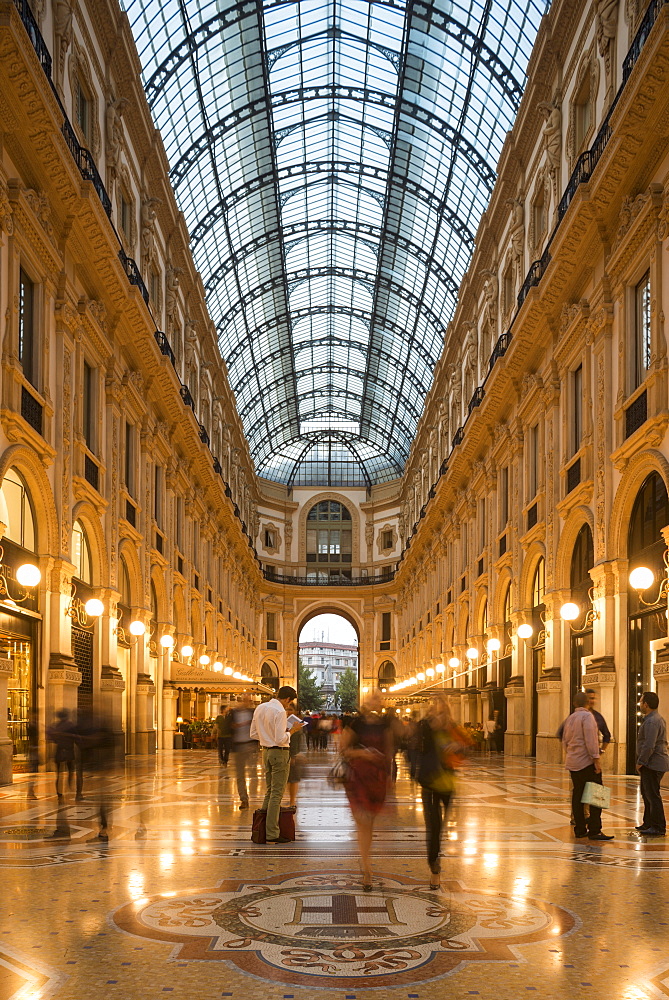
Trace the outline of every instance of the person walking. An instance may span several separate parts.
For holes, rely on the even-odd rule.
[[[361,708],[361,713],[342,733],[340,745],[342,755],[349,765],[349,774],[345,783],[345,789],[355,823],[362,870],[364,891],[372,891],[371,852],[374,822],[385,803],[392,759],[394,752],[394,741],[389,717],[381,714],[382,702],[379,695],[373,694]]]
[[[227,766],[233,739],[233,721],[231,709],[221,706],[218,714],[214,721],[213,726],[216,737],[219,760],[222,766]]]
[[[55,781],[56,793],[59,800],[63,798],[64,790],[63,773],[67,771],[67,787],[71,792],[75,767],[75,724],[71,721],[69,710],[64,708],[56,712],[56,722],[47,729],[47,738],[55,744],[54,759],[56,770],[56,777]]]
[[[603,716],[595,707],[597,693],[593,688],[587,688],[585,692],[588,697],[588,701],[587,706],[589,710],[593,715],[597,723],[598,730],[601,736],[600,750],[600,754],[604,753],[608,747],[611,741],[611,734],[606,721]]]
[[[439,695],[432,702],[426,716],[417,725],[417,760],[416,775],[420,785],[426,834],[427,859],[430,872],[430,890],[439,890],[441,869],[440,854],[442,832],[451,800],[455,790],[455,769],[462,763],[466,749],[472,741],[453,719],[446,699]]]
[[[290,764],[289,749],[291,736],[302,729],[301,723],[295,723],[289,731],[287,724],[287,710],[297,698],[297,692],[291,686],[282,686],[271,700],[256,706],[250,726],[250,738],[259,741],[262,748],[266,783],[266,792],[262,808],[266,813],[266,844],[287,843],[288,839],[280,836],[279,822],[280,804],[287,782]]]
[[[239,810],[243,810],[249,808],[249,797],[247,780],[256,752],[256,746],[250,732],[253,715],[253,702],[249,696],[245,696],[231,712],[232,745],[235,767],[237,788],[240,800]]]
[[[602,784],[598,730],[596,719],[588,708],[588,697],[586,693],[578,691],[574,697],[574,712],[566,719],[561,728],[563,746],[566,752],[565,766],[569,770],[572,783],[572,809],[574,820],[574,835],[578,840],[586,837],[593,841],[608,841],[615,838],[611,835],[607,835],[602,832],[601,817],[601,809],[593,804],[589,808],[589,817],[585,817],[582,796],[587,782]]]
[[[658,713],[659,699],[655,692],[646,691],[641,695],[640,708],[644,716],[638,730],[636,767],[640,777],[640,789],[644,804],[643,822],[637,829],[643,836],[658,837],[666,835],[666,821],[660,789],[663,774],[669,770],[669,753],[667,748],[666,725],[665,719]]]

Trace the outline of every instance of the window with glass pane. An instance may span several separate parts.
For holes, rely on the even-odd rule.
[[[24,376],[32,385],[36,385],[37,375],[35,297],[36,287],[22,268],[20,272],[19,305],[19,360],[22,366]]]
[[[352,559],[352,533],[350,513],[344,505],[334,501],[322,501],[312,507],[307,516],[308,527],[306,533],[306,554],[307,562],[316,562],[327,565],[350,563]],[[311,527],[314,521],[320,522],[318,527]]]
[[[75,567],[75,576],[83,582],[92,586],[92,577],[91,554],[86,532],[84,527],[80,521],[75,520],[72,531],[72,561]]]
[[[635,346],[634,369],[634,388],[640,386],[644,380],[649,370],[651,358],[651,329],[650,306],[650,272],[648,271],[637,285],[635,289]]]
[[[1,486],[7,507],[8,521],[6,536],[9,540],[31,551],[36,551],[34,519],[32,504],[24,480],[14,468],[10,468],[6,474]]]
[[[94,368],[86,362],[84,362],[83,381],[83,431],[86,444],[90,451],[95,452],[96,408],[96,373]]]
[[[572,383],[573,395],[572,420],[572,450],[574,454],[580,449],[583,430],[583,421],[582,417],[583,411],[582,401],[583,385],[583,370],[581,364],[574,370]]]

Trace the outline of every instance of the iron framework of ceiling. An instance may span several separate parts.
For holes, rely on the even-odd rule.
[[[475,234],[493,188],[498,157],[522,97],[527,62],[547,0],[409,0],[329,0],[250,0],[222,7],[223,0],[127,0],[126,7],[138,46],[148,99],[171,164],[170,177],[191,232],[191,243],[258,474],[293,485],[367,486],[401,475],[474,243]]]

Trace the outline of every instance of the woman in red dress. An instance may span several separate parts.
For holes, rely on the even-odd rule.
[[[394,747],[391,718],[381,714],[382,701],[378,695],[372,695],[361,708],[361,712],[341,734],[341,754],[350,766],[345,788],[356,826],[363,878],[363,889],[371,892],[371,850],[374,820],[382,808],[386,798]]]

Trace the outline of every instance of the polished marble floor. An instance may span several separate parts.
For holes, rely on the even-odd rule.
[[[343,792],[331,789],[324,780],[334,754],[311,753],[299,793],[295,844],[257,847],[249,839],[250,813],[237,811],[233,766],[221,768],[213,751],[166,751],[153,758],[129,758],[123,770],[104,779],[114,815],[108,843],[97,839],[95,785],[89,781],[83,802],[66,801],[70,840],[45,840],[63,820],[51,773],[38,776],[35,800],[28,798],[30,776],[17,774],[13,785],[0,788],[0,876],[8,890],[0,919],[0,1000],[97,997],[148,1000],[174,993],[185,999],[275,1000],[316,996],[341,1000],[423,1000],[477,997],[487,1000],[598,998],[632,1000],[669,996],[669,840],[644,840],[632,831],[639,818],[638,781],[630,776],[606,776],[613,795],[604,828],[617,839],[601,846],[574,841],[569,821],[569,781],[561,768],[496,755],[473,758],[462,773],[445,841],[441,893],[428,891],[420,797],[401,763],[394,794],[380,819],[375,840],[375,880],[372,893],[362,893],[352,822]],[[261,798],[262,780],[258,771],[251,784],[252,804]]]

